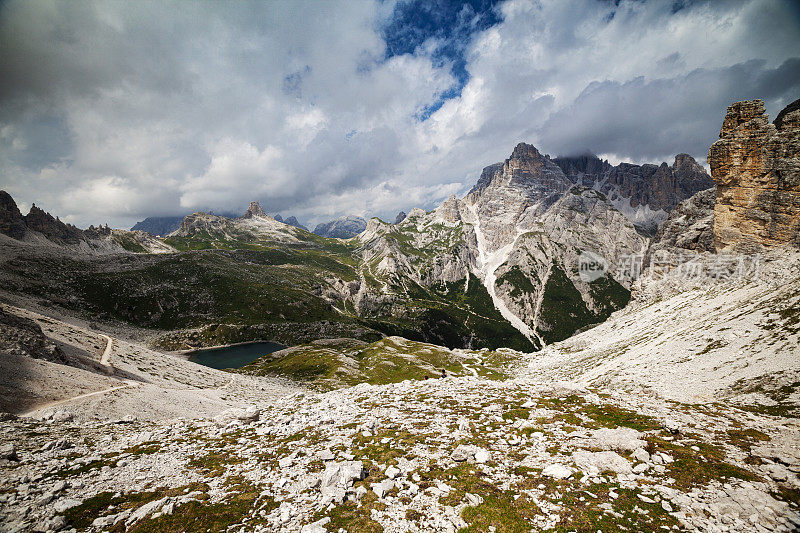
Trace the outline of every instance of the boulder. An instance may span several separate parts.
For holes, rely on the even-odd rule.
[[[345,461],[328,463],[322,477],[320,488],[325,500],[329,499],[337,503],[341,503],[344,499],[346,494],[346,490],[353,486],[354,482],[362,479],[366,476],[366,472],[361,461]]]
[[[5,443],[0,446],[0,460],[5,460],[14,461],[19,460],[16,451],[16,446],[12,443]]]
[[[593,431],[590,440],[591,447],[598,448],[602,450],[613,450],[630,452],[647,446],[647,442],[641,439],[642,434],[636,430],[631,428],[620,427],[612,429],[604,428]]]
[[[395,482],[391,479],[386,479],[378,483],[371,484],[371,488],[379,498],[383,498],[387,493],[395,487]]]
[[[556,479],[566,479],[572,476],[573,472],[571,469],[561,464],[555,463],[545,467],[542,472],[542,475]]]
[[[632,471],[630,464],[627,460],[615,452],[611,451],[591,452],[581,450],[573,452],[572,456],[577,468],[587,474],[594,475],[599,473],[608,471],[620,474],[630,474]]]

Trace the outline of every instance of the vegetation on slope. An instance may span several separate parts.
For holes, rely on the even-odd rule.
[[[390,337],[370,344],[353,339],[333,339],[317,341],[268,354],[241,368],[237,372],[250,375],[283,377],[305,383],[322,391],[354,385],[361,383],[378,384],[396,383],[409,379],[420,380],[440,376],[442,369],[449,375],[474,375],[495,379],[504,379],[517,357],[514,352],[503,350],[492,352],[487,350],[473,351],[450,351],[439,346],[412,341],[398,337]]]

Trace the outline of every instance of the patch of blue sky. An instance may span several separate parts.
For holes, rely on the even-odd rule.
[[[500,22],[499,0],[466,0],[462,1],[444,0],[425,1],[421,0],[400,1],[382,30],[382,34],[386,44],[385,59],[404,54],[421,54],[428,55],[437,67],[448,67],[455,80],[454,86],[438,94],[435,100],[416,113],[415,118],[424,122],[449,99],[458,97],[469,79],[465,56],[466,50],[474,35]]]

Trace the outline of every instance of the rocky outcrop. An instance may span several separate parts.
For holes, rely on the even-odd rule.
[[[279,221],[266,214],[257,202],[252,202],[243,216],[236,218],[201,212],[194,213],[184,218],[180,226],[170,237],[189,238],[198,238],[203,240],[255,242],[260,241],[297,242],[298,231],[292,226]]]
[[[15,355],[21,355],[58,362],[65,362],[66,358],[57,345],[45,336],[41,328],[35,321],[11,314],[0,305],[0,354]]]
[[[713,227],[716,198],[716,189],[712,187],[695,195],[679,204],[670,214],[668,218],[659,228],[650,246],[650,253],[660,250],[673,251],[677,249],[689,250],[697,252],[711,252],[715,251]]]
[[[720,132],[720,139],[710,147],[708,159],[717,189],[714,225],[715,245],[719,251],[727,248],[749,251],[785,244],[800,245],[800,99],[780,112],[774,124],[770,123],[762,99],[735,103],[729,107]]]
[[[248,209],[243,216],[243,218],[251,218],[256,216],[264,218],[268,216],[263,210],[258,202],[254,201],[250,203],[250,204]]]
[[[403,211],[400,211],[397,215],[395,219],[395,224],[399,224],[405,220],[407,216],[407,213]]]
[[[29,229],[43,234],[47,239],[60,244],[66,244],[70,245],[79,244],[83,237],[83,232],[78,228],[70,224],[66,224],[39,208],[34,203],[28,215],[25,216],[25,223]]]
[[[27,230],[24,218],[18,208],[12,197],[5,191],[0,190],[0,233],[18,240],[23,238]]]
[[[170,247],[147,232],[137,231],[113,230],[106,225],[102,226],[89,226],[85,231],[64,222],[33,205],[28,215],[22,216],[13,198],[4,191],[0,191],[0,232],[12,238],[29,244],[51,246],[55,244],[80,253],[99,254],[107,254],[131,252],[138,253],[165,253],[175,251]]]
[[[367,221],[361,217],[352,215],[339,218],[333,221],[319,224],[314,229],[313,233],[324,237],[346,239],[356,236],[365,230],[367,226]]]
[[[209,234],[213,236],[220,235],[224,235],[224,230],[230,220],[225,217],[200,212],[196,212],[184,217],[178,229],[169,236],[188,237],[201,233]]]
[[[594,188],[604,193],[615,206],[643,231],[650,234],[666,219],[668,213],[682,201],[701,191],[713,186],[713,182],[703,168],[689,154],[678,154],[671,166],[664,162],[659,165],[649,164],[638,165],[627,163],[621,163],[615,166],[590,154],[572,157],[558,157],[553,160],[564,172],[571,182],[584,186]]]

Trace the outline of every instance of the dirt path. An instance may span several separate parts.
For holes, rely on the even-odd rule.
[[[112,350],[113,344],[112,338],[104,334],[98,334],[102,337],[106,339],[107,344],[103,353],[101,357],[100,363],[106,367],[113,368],[109,361]]]
[[[65,404],[85,398],[104,394],[126,388],[135,387],[139,385],[138,383],[131,381],[125,381],[123,385],[115,386],[102,390],[71,397],[41,405],[20,415],[25,417],[32,416],[39,411]]]
[[[83,394],[44,404],[22,414],[22,416],[30,416],[39,411],[68,403],[85,398],[104,394],[125,388],[139,386],[136,382],[125,380],[123,385],[116,386],[101,390]],[[114,368],[110,361],[113,345],[113,339],[109,336],[104,334],[98,333],[98,335],[106,340],[106,345],[100,359],[100,364],[104,366],[108,375],[113,374]]]

